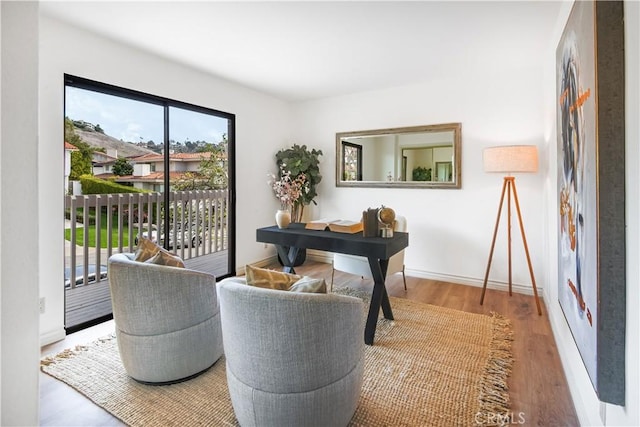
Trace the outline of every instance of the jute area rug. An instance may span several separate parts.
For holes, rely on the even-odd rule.
[[[378,320],[374,346],[365,346],[365,367],[364,382],[358,407],[351,422],[352,426],[473,426],[495,418],[493,414],[506,414],[510,408],[506,381],[512,365],[511,345],[512,335],[510,322],[496,314],[489,316],[463,312],[391,297],[395,321]],[[88,345],[66,350],[57,355],[41,359],[41,370],[66,383],[130,426],[237,426],[227,389],[224,357],[205,373],[189,381],[165,386],[143,385],[129,378],[121,365],[115,337],[109,336]],[[338,292],[369,298],[361,293],[347,289]]]

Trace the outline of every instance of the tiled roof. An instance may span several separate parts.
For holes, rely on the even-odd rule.
[[[77,150],[79,149],[75,146],[65,141],[64,144],[64,149],[67,150]]]
[[[159,160],[159,161],[163,159],[163,154],[151,153],[136,157],[134,157],[130,160],[138,162],[152,160]]]
[[[197,153],[175,153],[170,155],[169,158],[170,160],[179,161],[199,161],[203,158],[207,159],[211,156],[211,152],[199,152]],[[159,162],[164,160],[164,155],[156,153],[145,154],[145,155],[133,158],[131,160],[138,163],[155,161]]]
[[[211,153],[212,152],[201,152],[199,153],[176,153],[169,155],[170,159],[186,159],[184,160],[196,159],[200,160],[202,158],[206,158],[210,157]]]
[[[93,160],[95,163],[104,164],[114,163],[117,159],[117,157],[111,156],[105,153],[99,152],[95,152],[92,154]]]
[[[142,176],[137,176],[129,175],[116,177],[116,181],[127,181],[150,182],[162,182],[164,179],[164,172],[153,172],[149,174]],[[169,178],[171,182],[172,181],[184,178],[187,173],[193,174],[195,172],[170,172]],[[111,177],[115,176],[112,174],[102,174],[100,175],[96,175],[97,177],[101,178],[108,175]]]

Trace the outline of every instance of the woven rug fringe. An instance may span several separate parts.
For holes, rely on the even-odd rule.
[[[513,362],[512,350],[513,334],[510,321],[498,313],[491,312],[490,316],[494,319],[493,326],[494,333],[490,347],[489,356],[480,384],[479,402],[480,410],[483,414],[506,414],[510,409],[510,400],[508,392],[508,387],[506,379],[511,373]]]

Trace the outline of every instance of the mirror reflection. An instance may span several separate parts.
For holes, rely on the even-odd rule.
[[[336,185],[350,187],[396,187],[419,188],[460,188],[461,180],[460,166],[461,124],[457,123],[336,133]]]

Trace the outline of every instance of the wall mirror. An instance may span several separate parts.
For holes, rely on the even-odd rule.
[[[336,187],[390,187],[413,188],[448,188],[459,189],[461,185],[461,123],[455,123],[348,132],[336,133]]]

